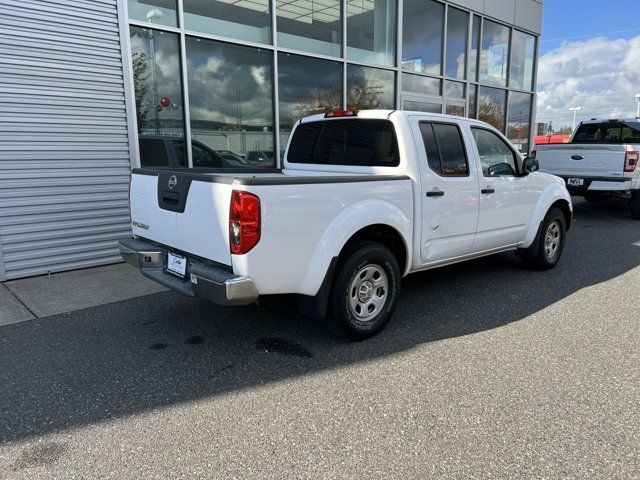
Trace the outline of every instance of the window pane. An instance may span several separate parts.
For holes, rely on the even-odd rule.
[[[480,87],[479,106],[479,120],[483,121],[492,125],[500,131],[504,131],[506,111],[506,91],[504,90],[486,87]]]
[[[349,59],[361,62],[393,66],[395,62],[396,14],[396,0],[348,0],[347,9],[347,34],[348,44],[347,55]]]
[[[462,79],[466,79],[466,58],[468,35],[468,29],[469,17],[467,13],[454,8],[448,8],[447,21],[446,64],[445,75],[452,78]]]
[[[435,124],[433,126],[440,154],[443,176],[465,176],[469,174],[467,163],[465,149],[459,128],[455,125]]]
[[[442,104],[436,103],[425,102],[405,100],[403,102],[403,110],[412,111],[416,111],[428,113],[433,113],[442,114]]]
[[[530,123],[532,99],[532,95],[515,92],[511,92],[509,103],[509,114],[507,130],[507,136],[513,145],[523,153],[528,153],[530,145]]]
[[[515,30],[513,32],[511,58],[510,81],[510,87],[525,90],[533,90],[533,74],[535,50],[535,37]]]
[[[212,167],[275,166],[274,162],[258,162],[251,166],[245,157],[252,151],[270,152],[273,158],[274,145],[272,73],[272,53],[268,50],[233,45],[199,38],[186,37],[187,73],[189,91],[193,162],[194,167],[202,166]]]
[[[223,0],[183,0],[184,17],[185,29],[259,43],[271,43],[270,28],[269,0],[255,0],[230,3]]]
[[[491,21],[485,19],[483,28],[482,47],[480,62],[480,81],[491,85],[502,86],[506,86],[507,72],[507,67],[509,55],[509,28]]]
[[[152,149],[156,153],[164,148],[163,164],[172,167],[187,165],[183,151],[184,145],[184,115],[178,39],[176,34],[130,26],[132,64],[137,121],[140,145],[141,164],[145,166],[147,159],[157,166],[157,160],[152,160],[145,149]],[[164,141],[164,137],[170,137],[174,140],[183,139],[179,144],[173,141]]]
[[[492,132],[485,130],[476,128],[472,128],[472,130],[478,151],[484,176],[501,176],[503,175],[512,176],[516,175],[517,169],[514,153],[502,139]]]
[[[277,0],[276,5],[278,32],[278,46],[283,47],[337,57],[341,56],[342,26],[340,0],[322,0],[322,2],[315,2],[308,0]]]
[[[342,109],[342,63],[289,54],[280,52],[278,56],[279,97],[281,140],[281,144],[284,149],[290,132],[295,121],[307,115]]]
[[[384,70],[353,65],[348,65],[347,74],[347,108],[353,110],[376,109],[393,109],[395,105],[395,93],[394,82],[395,76],[393,71]]]
[[[456,82],[447,80],[444,83],[444,96],[450,98],[459,98],[463,99],[465,96],[465,84],[460,82]]]
[[[472,81],[478,81],[478,53],[480,37],[481,21],[480,17],[474,15],[472,28],[471,49],[469,56],[469,79]]]
[[[402,90],[404,91],[441,96],[441,80],[417,75],[402,74]]]
[[[624,143],[640,144],[640,122],[610,122],[606,121],[595,123],[584,123],[578,127],[573,143],[621,144]]]
[[[465,115],[465,107],[457,105],[446,105],[445,112],[448,115],[459,116],[464,117]]]
[[[128,0],[128,14],[130,19],[141,21],[151,24],[162,25],[176,27],[177,25],[176,4],[175,0]]]
[[[420,122],[420,127],[427,156],[428,163],[431,170],[441,176],[442,171],[440,156],[432,124],[428,122]]]
[[[469,90],[469,100],[468,117],[473,119],[477,119],[477,93],[478,87],[475,85],[470,85]]]
[[[399,161],[397,141],[393,125],[389,120],[359,119],[345,119],[325,122],[313,122],[299,125],[294,132],[287,158],[288,162],[319,164],[365,166],[397,166]]]
[[[444,18],[444,5],[430,0],[406,0],[403,7],[404,11],[403,18],[403,48],[402,69],[409,71],[440,75],[442,68],[442,42]]]

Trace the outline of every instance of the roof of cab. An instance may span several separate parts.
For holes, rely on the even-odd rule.
[[[355,118],[376,119],[387,119],[392,115],[400,115],[409,116],[416,115],[436,119],[443,121],[458,122],[464,121],[470,123],[480,125],[487,125],[486,123],[479,120],[463,117],[443,114],[405,110],[401,110],[382,109],[378,110],[363,110],[357,111],[355,115],[331,117],[326,118],[324,113],[316,114],[304,117],[299,120],[299,123],[305,123],[317,121],[351,119]]]
[[[592,119],[579,122],[582,124],[589,124],[610,123],[615,123],[636,122],[640,122],[640,118],[608,118],[596,119],[592,118]]]

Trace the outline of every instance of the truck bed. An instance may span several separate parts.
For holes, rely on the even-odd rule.
[[[413,213],[413,186],[408,176],[384,175],[337,174],[324,172],[275,170],[238,171],[186,169],[162,170],[144,168],[132,171],[131,208],[133,231],[135,236],[171,247],[176,252],[198,257],[231,267],[234,272],[241,275],[250,269],[252,277],[260,288],[260,294],[291,292],[314,294],[317,287],[315,279],[305,281],[310,261],[332,222],[339,222],[341,211],[362,201],[396,204],[411,220]],[[262,220],[261,240],[253,250],[244,256],[231,255],[229,244],[229,209],[232,190],[247,190],[260,198]],[[288,275],[274,283],[273,274],[285,261],[288,266]],[[169,183],[175,180],[176,184],[171,189]],[[328,266],[317,265],[319,271]]]

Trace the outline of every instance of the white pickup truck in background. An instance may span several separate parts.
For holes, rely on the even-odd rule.
[[[584,197],[587,201],[596,201],[608,196],[615,196],[628,199],[633,219],[640,219],[640,168],[637,168],[640,155],[640,119],[629,120],[594,120],[581,122],[568,144],[558,144],[540,145],[536,147],[536,157],[539,162],[541,171],[559,176],[564,179],[571,194]]]
[[[204,297],[220,305],[249,304],[266,295],[299,294],[299,307],[305,314],[328,318],[338,332],[352,339],[364,339],[380,331],[390,318],[398,299],[403,275],[504,251],[514,251],[535,268],[551,268],[560,260],[572,215],[571,199],[561,179],[539,172],[536,159],[523,159],[501,133],[485,123],[462,118],[415,112],[381,111],[343,112],[307,117],[296,123],[286,149],[283,170],[134,169],[129,190],[134,238],[120,242],[121,256],[148,277],[184,295]]]

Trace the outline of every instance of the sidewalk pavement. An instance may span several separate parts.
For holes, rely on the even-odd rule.
[[[0,284],[0,327],[19,322],[115,302],[160,292],[166,289],[142,276],[139,271],[127,264],[120,264],[98,267],[9,281]]]

